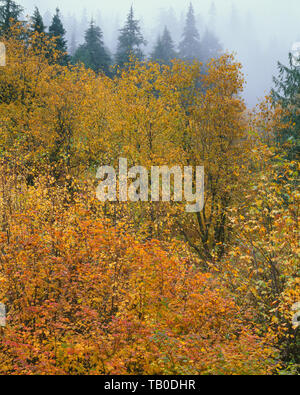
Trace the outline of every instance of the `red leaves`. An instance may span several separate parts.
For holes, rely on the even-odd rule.
[[[13,373],[125,373],[182,373],[219,372],[219,347],[225,348],[228,355],[222,363],[230,370],[232,353],[239,353],[239,358],[246,358],[251,373],[251,361],[247,355],[250,351],[255,361],[261,346],[256,342],[240,354],[241,343],[238,335],[232,337],[232,333],[242,332],[242,324],[235,319],[242,314],[226,292],[211,275],[204,274],[188,266],[175,257],[170,258],[157,240],[142,244],[131,237],[90,217],[80,218],[80,208],[74,208],[64,217],[58,218],[55,226],[44,223],[37,227],[30,211],[25,214],[33,221],[20,221],[16,215],[9,243],[4,246],[5,253],[0,255],[0,269],[6,280],[6,288],[1,290],[1,297],[6,297],[9,309],[7,326],[3,340],[5,347],[5,367]]]

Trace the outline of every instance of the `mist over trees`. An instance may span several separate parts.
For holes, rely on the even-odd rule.
[[[278,76],[273,79],[273,89],[251,110],[241,95],[247,80],[254,98],[263,77],[272,79],[272,73],[263,62],[275,52],[262,46],[253,15],[244,16],[234,4],[226,20],[219,4],[211,3],[209,9],[201,14],[190,4],[180,16],[170,9],[164,13],[150,35],[146,20],[131,7],[119,21],[111,17],[111,35],[107,34],[107,21],[102,14],[90,15],[86,9],[77,25],[57,8],[44,15],[37,7],[28,16],[14,0],[2,0],[0,6],[0,238],[0,375],[253,375],[300,375],[299,178],[300,82],[300,54],[296,42],[289,63],[277,62]],[[243,74],[239,56],[257,79]],[[226,51],[229,38],[238,55]],[[159,169],[157,182],[152,175],[154,167]],[[275,37],[272,46],[279,47]],[[227,30],[219,30],[228,23]]]
[[[289,0],[287,8],[273,1],[264,0],[263,5],[259,5],[258,1],[253,1],[251,7],[242,2],[235,0],[226,2],[222,0],[204,0],[200,2],[192,2],[194,9],[197,29],[202,40],[207,30],[217,38],[224,51],[235,52],[239,61],[243,64],[243,71],[247,78],[247,83],[244,95],[248,105],[252,106],[256,104],[258,99],[272,88],[272,75],[277,74],[277,60],[287,64],[287,55],[294,41],[300,40],[298,25],[299,14],[296,0]],[[116,53],[119,31],[123,27],[128,11],[107,7],[100,7],[80,9],[77,13],[70,11],[65,13],[63,18],[67,32],[66,36],[68,41],[70,52],[75,38],[77,45],[82,44],[84,40],[84,34],[92,17],[103,32],[104,42],[112,54]],[[135,19],[142,20],[141,31],[148,45],[142,49],[147,57],[152,55],[158,36],[162,34],[166,26],[174,42],[176,51],[178,51],[178,45],[182,40],[182,36],[186,21],[188,6],[183,2],[173,2],[173,6],[163,3],[153,10],[151,16],[144,14],[136,8],[135,13]],[[42,15],[50,17],[48,11]],[[276,28],[282,25],[282,29]]]
[[[120,30],[120,34],[118,38],[118,42],[117,51],[115,56],[116,62],[119,66],[123,67],[125,64],[130,62],[130,58],[133,57],[140,61],[144,59],[144,55],[142,47],[146,45],[146,42],[142,34],[139,21],[135,19],[134,14],[133,7],[131,7],[124,27]]]
[[[185,61],[201,60],[201,47],[200,36],[198,30],[196,26],[196,21],[192,4],[190,4],[186,19],[182,40],[179,45],[180,54],[181,58]]]
[[[53,17],[52,22],[49,28],[49,36],[55,39],[56,48],[61,54],[61,55],[58,60],[58,63],[62,65],[67,65],[70,59],[67,53],[68,49],[67,46],[67,42],[65,38],[66,31],[61,20],[60,14],[60,10],[56,7],[56,11]]]
[[[80,62],[85,63],[86,67],[90,68],[96,72],[102,71],[107,74],[109,74],[109,67],[112,61],[110,55],[108,51],[105,47],[103,41],[103,34],[99,26],[96,26],[94,21],[92,20],[88,29],[85,34],[85,40],[84,44],[80,45],[76,51],[73,57],[73,62],[75,63]]]
[[[176,58],[180,55],[176,52],[174,43],[167,27],[165,27],[162,35],[159,35],[153,51],[151,55],[151,60],[156,61],[157,61],[162,64],[170,64],[171,60],[175,59]]]
[[[244,96],[249,106],[253,106],[272,88],[272,76],[278,74],[277,61],[288,63],[287,54],[290,50],[293,42],[300,39],[300,34],[297,30],[297,12],[295,0],[289,0],[290,8],[294,10],[292,14],[276,3],[266,0],[260,11],[253,13],[254,1],[252,7],[234,1],[226,3],[219,0],[202,0],[201,5],[195,2],[191,2],[195,20],[195,29],[198,33],[202,54],[198,56],[205,62],[211,57],[215,57],[221,49],[225,52],[235,52],[237,59],[242,63],[247,82],[245,89]],[[73,56],[77,50],[85,41],[85,35],[92,19],[95,25],[101,29],[103,43],[106,50],[110,55],[112,64],[116,63],[115,55],[118,51],[120,31],[125,25],[127,11],[105,5],[100,8],[87,6],[72,12],[61,9],[60,18],[66,31],[65,36],[69,55]],[[176,54],[180,56],[180,44],[183,44],[189,5],[185,2],[180,3],[175,1],[171,6],[163,4],[152,11],[151,17],[137,9],[133,9],[135,19],[139,24],[140,32],[147,45],[141,45],[141,50],[146,59],[152,59],[155,48],[166,27],[173,42]],[[45,1],[40,7],[40,13],[44,24],[48,29],[52,22],[54,11]],[[35,12],[33,7],[32,10],[23,10],[22,19]],[[283,29],[274,29],[280,23]]]
[[[67,65],[70,61],[74,64],[81,63],[98,73],[102,72],[109,76],[112,71],[109,66],[116,65],[122,68],[133,59],[140,61],[149,59],[164,64],[171,64],[171,61],[177,58],[187,62],[199,61],[206,62],[221,55],[222,47],[218,39],[212,31],[207,28],[201,40],[192,3],[190,3],[186,16],[181,39],[177,47],[174,42],[171,34],[166,25],[159,35],[151,53],[146,53],[145,49],[147,42],[143,34],[140,20],[136,19],[133,7],[131,6],[124,25],[121,29],[118,29],[118,34],[115,54],[111,56],[110,52],[104,41],[104,36],[101,28],[93,18],[90,22],[88,28],[84,30],[87,20],[87,10],[83,11],[79,28],[80,32],[84,31],[84,42],[78,45],[79,38],[75,29],[78,24],[70,18],[67,22],[72,24],[72,35],[69,44],[66,37],[67,31],[64,26],[65,23],[57,6],[47,32],[45,23],[39,10],[36,6],[30,20],[31,32],[44,33],[54,40],[56,49],[61,55],[54,61],[61,65]],[[22,7],[12,0],[2,0],[1,15],[1,20],[3,34],[10,29],[10,24],[21,20]],[[212,29],[214,23],[215,9],[213,5],[210,12]],[[101,25],[101,17],[98,13],[97,18]],[[49,23],[49,14],[44,17]],[[53,56],[49,50],[49,59]]]

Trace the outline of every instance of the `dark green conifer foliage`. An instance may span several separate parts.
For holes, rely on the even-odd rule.
[[[290,53],[290,62],[288,67],[278,62],[279,75],[278,78],[274,78],[275,88],[272,92],[273,99],[275,103],[280,103],[284,109],[288,110],[288,115],[284,115],[282,121],[288,124],[289,126],[276,132],[276,139],[278,144],[285,146],[288,158],[292,160],[299,160],[300,152],[300,53],[298,61]]]
[[[55,38],[56,48],[61,54],[57,60],[57,62],[61,65],[67,65],[69,62],[69,56],[67,53],[67,43],[65,39],[65,36],[66,32],[63,26],[60,16],[60,12],[58,8],[57,7],[55,15],[53,17],[52,22],[49,28],[49,36]]]
[[[34,32],[41,33],[45,33],[45,30],[46,28],[44,24],[43,19],[39,11],[38,7],[35,7],[34,13],[31,19],[32,19],[31,29],[33,33]]]
[[[190,62],[194,60],[201,60],[201,49],[200,36],[196,26],[196,21],[192,4],[190,4],[186,19],[186,22],[183,34],[183,38],[179,45],[179,51],[181,59],[185,61]]]
[[[23,12],[23,8],[14,1],[12,0],[0,0],[0,35],[4,35],[8,33],[11,27],[15,22],[19,21],[19,18],[22,12]]]
[[[172,60],[178,57],[178,55],[175,50],[173,41],[171,36],[170,33],[166,27],[165,28],[162,36],[159,36],[153,52],[151,56],[151,60],[156,61],[162,64],[170,64]]]
[[[143,37],[139,23],[139,21],[134,19],[133,7],[132,6],[128,15],[127,20],[124,27],[120,30],[120,34],[118,39],[118,43],[116,55],[116,63],[121,67],[122,67],[129,62],[132,56],[138,60],[144,60],[144,55],[141,47],[147,44]]]
[[[109,75],[109,68],[111,63],[111,59],[109,54],[104,45],[103,40],[103,34],[100,27],[96,26],[93,20],[92,20],[89,27],[85,33],[85,40],[84,44],[80,45],[76,51],[73,58],[73,63],[82,62],[88,68],[90,68],[96,72],[103,72]]]

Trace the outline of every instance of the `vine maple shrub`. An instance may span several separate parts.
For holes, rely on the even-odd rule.
[[[56,63],[55,41],[42,34],[29,34],[25,27],[15,25],[6,39],[7,65],[0,69],[0,301],[6,308],[6,323],[0,330],[0,374],[267,374],[299,371],[299,328],[293,326],[294,306],[299,300],[299,259],[298,233],[299,193],[297,188],[298,164],[287,159],[281,148],[274,144],[274,131],[283,126],[280,120],[288,111],[266,99],[255,112],[249,112],[240,96],[244,83],[240,64],[228,53],[206,65],[176,61],[164,66],[154,62],[132,62],[111,79],[80,66],[62,66]],[[96,197],[96,171],[101,166],[118,167],[119,158],[127,158],[129,168],[140,165],[149,173],[153,166],[204,167],[205,196],[202,212],[186,213],[185,202],[178,201],[172,196],[170,202],[130,201],[101,202]]]
[[[189,261],[172,253],[173,248],[154,240],[142,243],[124,232],[122,227],[112,228],[108,221],[93,218],[82,201],[67,208],[57,218],[57,213],[48,213],[50,200],[41,208],[39,199],[45,203],[45,199],[33,188],[29,188],[30,204],[15,212],[9,224],[9,235],[2,232],[1,241],[3,248],[0,261],[1,279],[1,298],[9,308],[7,317],[8,323],[2,338],[1,353],[1,369],[3,373],[71,373],[127,374],[248,373],[267,370],[270,352],[249,326],[250,312],[241,311],[230,295],[213,276],[198,269]],[[57,190],[47,192],[57,195]]]

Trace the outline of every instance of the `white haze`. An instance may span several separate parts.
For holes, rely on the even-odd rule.
[[[247,83],[244,96],[249,106],[254,106],[261,97],[268,93],[272,86],[272,78],[277,72],[277,61],[288,63],[288,54],[293,43],[300,40],[300,0],[214,0],[192,0],[197,20],[198,30],[202,35],[206,26],[213,27],[225,50],[236,53],[236,57],[243,65],[243,69]],[[60,8],[67,33],[69,46],[74,36],[78,45],[82,40],[84,31],[90,19],[93,17],[104,33],[104,40],[109,49],[114,52],[119,29],[123,24],[132,3],[136,16],[140,20],[143,32],[148,44],[145,50],[149,54],[158,35],[166,24],[169,28],[176,43],[180,40],[187,10],[190,0],[111,0],[107,1],[95,0],[59,0],[55,2],[48,0],[17,0],[25,9],[25,14],[32,14],[33,7],[37,5],[45,19],[46,24],[49,24],[56,7]],[[213,16],[210,11],[214,2],[217,15]]]

